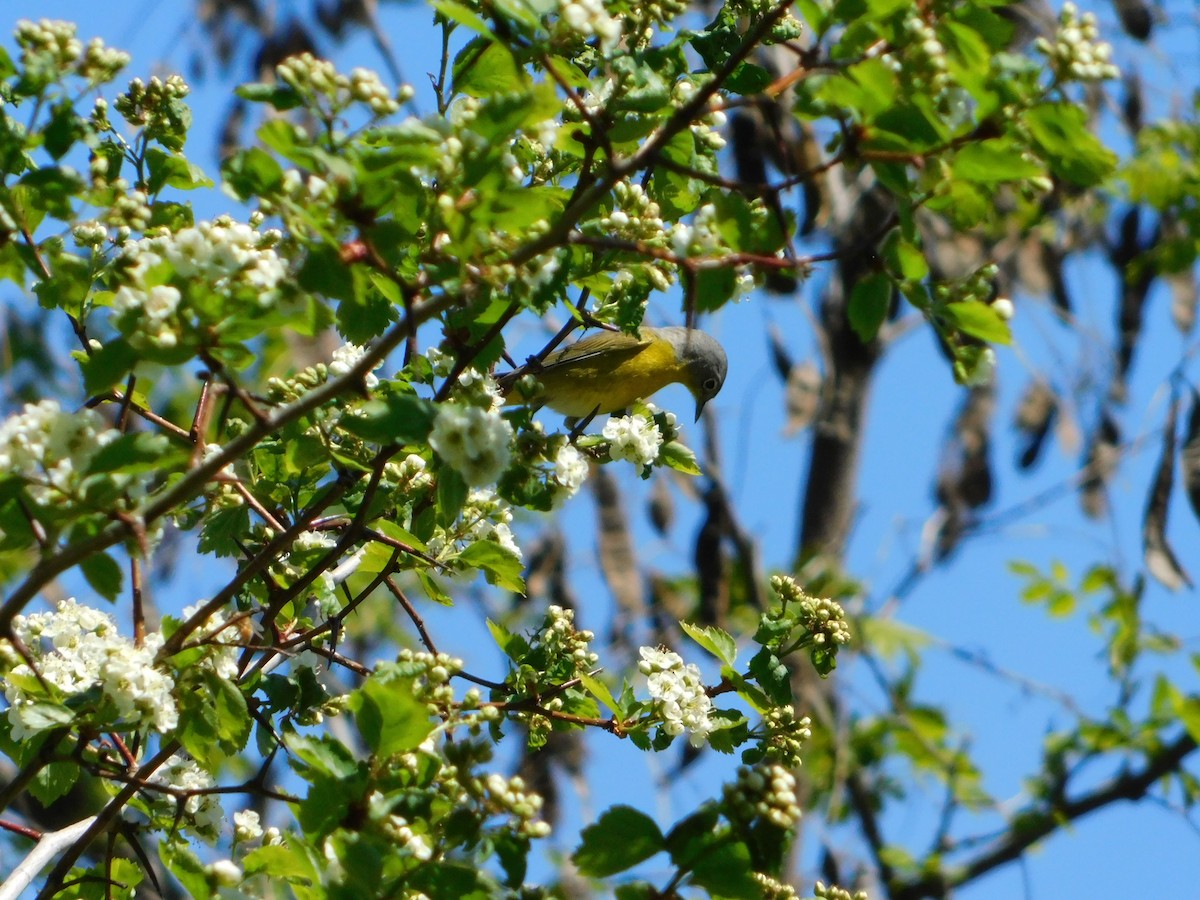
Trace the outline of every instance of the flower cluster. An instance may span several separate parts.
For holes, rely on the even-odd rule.
[[[132,80],[126,92],[117,98],[114,106],[131,126],[144,129],[150,134],[163,134],[185,130],[181,127],[185,121],[181,102],[190,92],[190,88],[180,75],[171,75],[164,81],[155,76],[147,83],[137,78]]]
[[[599,223],[602,230],[607,234],[630,241],[655,241],[663,238],[664,226],[659,205],[650,197],[642,186],[628,181],[619,181],[613,186],[614,209],[602,218]]]
[[[606,53],[615,48],[621,39],[622,31],[621,20],[612,16],[605,8],[603,0],[559,0],[559,16],[551,30],[554,37],[571,36],[586,41],[596,37],[601,52]]]
[[[572,444],[564,442],[555,456],[553,478],[558,487],[557,498],[566,499],[575,495],[579,490],[589,474],[589,466],[587,458]]]
[[[328,366],[329,375],[336,378],[346,375],[354,365],[358,363],[366,353],[366,348],[353,344],[345,344],[333,352],[331,361]],[[363,378],[363,385],[367,390],[371,390],[378,386],[379,380],[372,372],[368,372]],[[372,369],[377,369],[382,366],[383,360],[379,359]]]
[[[676,736],[687,732],[692,746],[701,746],[717,725],[711,718],[712,704],[704,688],[698,667],[693,664],[685,664],[680,656],[674,652],[645,647],[639,649],[641,660],[638,665],[639,671],[647,676],[649,693],[655,701],[655,710],[662,718],[662,729],[667,735]]]
[[[678,257],[698,257],[724,254],[727,249],[718,229],[716,208],[712,203],[702,205],[695,213],[691,224],[679,222],[672,227],[670,234],[671,249]]]
[[[287,269],[274,247],[281,235],[272,231],[262,232],[222,216],[211,223],[205,221],[173,233],[168,232],[125,243],[116,265],[122,284],[113,297],[112,306],[131,341],[164,348],[177,346],[184,331],[188,312],[196,312],[207,325],[219,326],[224,318],[223,310],[214,309],[211,303],[188,304],[194,292],[209,290],[229,303],[249,302],[265,309],[275,303]]]
[[[535,639],[537,644],[553,657],[571,659],[575,672],[586,672],[597,667],[599,656],[588,648],[594,637],[593,632],[586,630],[576,630],[573,610],[552,604],[547,610],[544,626]]]
[[[421,862],[427,861],[432,858],[433,850],[425,837],[413,831],[408,821],[402,817],[394,814],[389,814],[383,821],[382,830],[391,838],[398,853],[403,856],[409,856]]]
[[[1052,42],[1041,36],[1035,43],[1036,48],[1048,58],[1058,78],[1080,81],[1102,81],[1120,77],[1119,69],[1111,62],[1112,48],[1109,43],[1098,40],[1099,30],[1095,15],[1090,12],[1080,14],[1076,5],[1068,0],[1063,6],[1059,18],[1059,26]]]
[[[246,643],[243,631],[251,627],[249,618],[243,615],[235,618],[216,611],[201,622],[188,640],[189,645],[204,645],[206,651],[203,657],[194,661],[191,665],[210,671],[219,677],[228,680],[237,677],[239,652]],[[198,603],[183,607],[179,621],[186,622],[200,610],[203,604]]]
[[[724,148],[726,143],[722,130],[726,123],[726,116],[723,110],[724,98],[719,94],[714,94],[708,101],[708,112],[693,122],[690,128],[701,148],[713,151],[718,151]],[[682,106],[691,101],[699,89],[698,85],[692,80],[686,78],[679,81],[674,87],[672,99],[677,106]]]
[[[748,824],[756,820],[764,820],[783,830],[793,827],[801,817],[801,811],[796,802],[795,777],[784,767],[776,763],[757,767],[739,766],[736,783],[724,786],[723,795],[728,816],[731,820]]]
[[[537,819],[543,804],[542,796],[526,790],[525,782],[518,775],[507,779],[496,773],[491,773],[481,780],[486,793],[485,802],[490,812],[509,815],[512,826],[516,834],[531,838],[539,838],[548,836],[550,832],[549,824]]]
[[[919,90],[927,88],[935,95],[940,95],[953,85],[948,69],[948,55],[933,26],[926,21],[918,8],[912,6],[903,19],[903,29],[906,37],[904,69],[912,75],[913,86]]]
[[[811,720],[806,716],[798,718],[793,706],[779,706],[766,711],[763,716],[763,728],[765,735],[762,740],[764,758],[768,761],[789,768],[795,768],[801,764],[801,751],[805,743],[811,736]]]
[[[234,834],[235,842],[242,843],[255,841],[262,837],[264,833],[260,821],[259,813],[253,810],[244,810],[233,813]]]
[[[790,10],[777,19],[763,43],[769,45],[798,39],[803,35],[804,26],[800,19],[795,18]],[[778,13],[778,4],[773,0],[732,0],[727,4],[727,8],[744,16],[752,23],[762,19],[766,15]]]
[[[463,540],[470,542],[477,540],[490,540],[495,542],[518,560],[522,560],[522,552],[516,541],[511,528],[513,517],[511,509],[497,494],[491,487],[480,488],[470,491],[461,519],[470,526],[463,536]]]
[[[676,18],[688,10],[689,4],[684,0],[649,0],[649,2],[637,4],[630,12],[631,21],[627,28],[631,35],[631,42],[640,47],[650,43],[653,37],[654,26],[664,29]]]
[[[395,113],[401,105],[411,99],[414,92],[411,86],[402,86],[393,94],[388,91],[376,73],[363,68],[355,68],[349,76],[339,73],[331,62],[317,58],[306,52],[288,58],[276,67],[276,73],[280,80],[294,90],[306,101],[325,108],[330,115],[338,115],[355,102],[365,104],[373,115],[380,117]]]
[[[77,36],[77,27],[72,23],[56,20],[42,19],[37,22],[22,20],[18,21],[14,34],[17,45],[21,48],[21,62],[24,67],[32,69],[52,69],[64,71],[71,67],[83,54],[83,45]]]
[[[428,711],[435,716],[442,713],[454,703],[454,693],[449,680],[463,669],[463,661],[444,653],[433,654],[406,648],[400,651],[397,658],[398,671],[412,678],[412,693],[415,698],[427,704]]]
[[[150,727],[163,734],[176,728],[179,713],[172,693],[174,682],[171,675],[155,666],[155,656],[163,642],[161,634],[149,634],[139,647],[121,636],[111,616],[68,599],[52,612],[16,617],[13,626],[14,634],[30,651],[32,663],[20,661],[8,669],[5,679],[5,693],[13,736],[17,740],[63,724],[62,718],[46,708],[47,702],[69,701],[97,688],[112,711],[101,724],[117,724],[134,729]],[[11,647],[4,646],[5,667],[19,659]],[[103,704],[90,703],[87,707],[104,715]],[[46,686],[54,692],[48,697]]]
[[[790,576],[774,575],[770,581],[772,587],[785,605],[796,604],[799,609],[798,617],[800,623],[809,633],[814,644],[831,646],[848,644],[851,636],[842,607],[833,600],[810,597]]]
[[[150,783],[159,785],[170,790],[163,792],[146,792],[153,797],[152,811],[167,822],[175,822],[177,816],[182,816],[182,823],[186,830],[211,843],[219,837],[225,817],[217,795],[210,793],[194,793],[212,788],[215,783],[212,777],[187,756],[176,753],[149,778]],[[187,795],[181,804],[177,800],[178,795]]]
[[[761,872],[751,872],[751,878],[757,883],[762,900],[800,900],[799,895],[791,886],[771,876]]]
[[[512,427],[498,412],[454,403],[444,403],[439,407],[429,439],[429,443],[445,463],[459,472],[468,485],[479,486],[495,482],[507,467],[511,458]]]
[[[866,891],[861,890],[852,893],[842,888],[833,885],[827,886],[822,881],[817,881],[814,886],[814,895],[817,900],[868,900],[868,895]]]
[[[664,440],[661,431],[653,420],[639,413],[622,417],[610,417],[602,429],[602,436],[610,441],[609,454],[612,460],[626,460],[642,467],[649,466],[657,460]]]
[[[54,399],[24,406],[23,411],[0,423],[0,471],[6,476],[15,476],[25,480],[29,497],[38,505],[59,504],[78,500],[90,462],[98,451],[121,435],[116,430],[107,427],[99,414],[86,408],[74,413],[64,412]],[[131,496],[136,497],[144,493],[149,475],[106,474]]]

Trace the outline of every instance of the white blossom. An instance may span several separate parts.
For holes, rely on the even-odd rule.
[[[16,637],[27,647],[43,680],[69,700],[95,688],[114,706],[124,724],[134,727],[148,726],[161,733],[170,732],[178,723],[178,710],[173,694],[173,676],[155,665],[155,657],[163,642],[161,633],[147,635],[140,647],[121,635],[110,615],[78,603],[72,598],[61,603],[54,611],[17,617],[12,624]],[[20,663],[7,672],[5,696],[9,704],[8,717],[18,741],[54,725],[39,714],[35,704],[43,699],[41,692],[24,686],[35,673],[26,661]]]
[[[614,460],[627,460],[641,466],[647,466],[657,460],[663,441],[663,437],[657,426],[652,420],[641,414],[635,414],[624,417],[610,417],[602,430],[602,435],[610,441],[610,458]]]
[[[682,658],[672,652],[643,646],[639,652],[642,659],[637,668],[647,677],[649,693],[655,701],[655,709],[662,718],[662,731],[671,735],[688,734],[690,743],[694,746],[702,745],[716,725],[710,718],[712,704],[704,689],[699,670],[694,664],[684,664]]]
[[[263,830],[261,826],[259,813],[253,810],[243,810],[234,813],[233,818],[235,838],[239,842],[246,842],[256,840],[263,836]]]
[[[586,458],[573,444],[565,443],[559,450],[555,458],[554,480],[562,489],[561,494],[565,497],[570,497],[576,494],[588,476],[589,466]]]
[[[513,436],[512,426],[494,410],[485,410],[477,407],[446,403],[439,408],[429,440],[430,444],[444,462],[461,473],[468,485],[477,486],[494,482],[506,468],[511,458],[510,442]]]

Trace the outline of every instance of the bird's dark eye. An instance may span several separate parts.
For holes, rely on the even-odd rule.
[[[712,392],[718,389],[718,381],[714,378],[707,378],[703,384],[703,389],[707,392]]]

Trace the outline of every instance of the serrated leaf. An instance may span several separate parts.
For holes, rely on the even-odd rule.
[[[698,476],[702,474],[702,470],[693,451],[683,444],[677,441],[672,441],[660,447],[659,461],[674,470],[689,475]]]
[[[753,878],[754,869],[748,847],[742,842],[725,841],[713,847],[700,857],[691,871],[691,882],[704,888],[713,896],[735,900],[761,900],[763,887]]]
[[[421,744],[436,725],[430,718],[425,703],[415,697],[410,679],[397,677],[383,678],[377,676],[369,679],[350,697],[349,708],[354,712],[355,721],[369,748],[378,756],[387,757],[410,750]]]
[[[624,716],[624,711],[605,684],[597,678],[582,673],[579,677],[580,682],[585,689],[602,704],[619,716]]]
[[[459,560],[471,566],[482,570],[488,583],[524,595],[525,585],[522,575],[523,563],[508,550],[492,540],[477,540],[462,551],[459,555]]]
[[[583,875],[598,878],[605,878],[627,870],[665,849],[665,839],[655,822],[647,816],[634,808],[622,805],[613,807],[603,813],[597,822],[583,829],[579,848],[572,855],[572,860]]]
[[[787,705],[793,702],[789,671],[785,663],[764,646],[755,655],[751,660],[748,667],[750,673],[774,705]]]
[[[699,645],[727,665],[732,666],[736,660],[737,652],[736,642],[732,636],[723,630],[714,626],[698,627],[684,621],[680,621],[681,628]]]

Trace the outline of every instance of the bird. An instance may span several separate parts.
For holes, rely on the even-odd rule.
[[[625,410],[637,400],[644,400],[669,384],[682,383],[696,399],[695,418],[697,422],[705,405],[722,389],[727,373],[727,355],[719,342],[704,332],[679,326],[655,327],[641,326],[635,333],[600,331],[548,355],[541,364],[528,370],[542,384],[543,391],[527,399],[511,391],[524,370],[502,374],[497,381],[507,403],[544,405],[571,418],[580,419],[600,413],[607,414]]]

